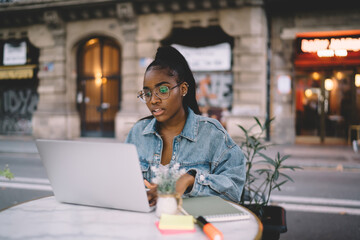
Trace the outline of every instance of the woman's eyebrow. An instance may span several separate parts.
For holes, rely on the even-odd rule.
[[[166,84],[170,84],[170,82],[164,81],[161,82],[156,84],[155,87],[162,86],[160,85]],[[149,87],[145,86],[144,85],[143,89],[151,89]]]
[[[170,83],[166,81],[162,81],[162,82],[156,84],[155,87],[160,86],[164,84],[170,84]]]

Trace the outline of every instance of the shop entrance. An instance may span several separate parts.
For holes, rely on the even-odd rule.
[[[305,137],[312,142],[343,144],[350,143],[353,138],[353,134],[351,129],[356,129],[360,128],[360,30],[345,30],[341,31],[319,32],[297,33],[295,56],[295,82],[296,130],[297,140],[302,137]]]
[[[296,135],[301,138],[302,137],[317,139],[323,143],[346,143],[350,136],[348,130],[350,126],[356,124],[359,120],[360,104],[355,101],[360,100],[360,93],[355,84],[356,68],[338,68],[334,67],[322,70],[320,69],[312,69],[298,70],[296,73],[295,92],[296,118]]]
[[[169,36],[161,42],[164,45],[172,45],[180,51],[186,58],[193,72],[197,87],[196,96],[200,110],[203,115],[215,118],[221,122],[226,128],[224,118],[231,110],[232,104],[233,81],[232,70],[232,49],[234,45],[234,39],[225,33],[220,26],[210,26],[205,28],[199,27],[195,27],[187,29],[181,28],[174,28]]]
[[[39,96],[37,91],[39,80],[37,75],[39,68],[39,49],[32,45],[28,39],[14,39],[12,40],[0,41],[0,64],[0,135],[31,135],[33,131],[32,126],[32,117],[37,107]]]
[[[120,50],[118,46],[113,40],[105,38],[92,38],[81,45],[78,54],[78,78],[77,103],[81,118],[81,136],[90,137],[114,137],[114,121],[116,113],[119,109],[120,89]]]

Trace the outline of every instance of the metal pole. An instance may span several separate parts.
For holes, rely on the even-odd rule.
[[[269,12],[267,0],[264,0],[264,9],[266,17],[267,33],[267,54],[266,67],[267,65],[266,74],[266,122],[270,120],[270,90],[271,70],[271,19],[270,12]],[[270,141],[270,124],[269,126],[266,130],[266,141]]]

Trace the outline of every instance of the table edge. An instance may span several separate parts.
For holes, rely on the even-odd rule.
[[[242,208],[243,208],[251,214],[255,219],[258,225],[258,230],[256,235],[254,239],[256,240],[260,240],[262,239],[263,225],[259,219],[252,211],[241,205],[237,203],[231,201],[227,201],[229,202],[234,204]],[[50,195],[48,196],[44,196],[37,198],[36,198],[19,203],[16,204],[5,208],[4,209],[0,209],[0,213],[10,209],[14,207],[34,201],[46,198],[54,197],[54,195]],[[228,200],[224,200],[226,201]]]
[[[225,200],[238,206],[245,209],[255,218],[258,224],[258,230],[256,235],[254,239],[255,240],[261,240],[262,238],[263,229],[263,225],[259,218],[250,210],[247,208],[237,203],[231,201]]]
[[[49,196],[44,196],[32,199],[22,202],[6,207],[2,209],[0,209],[0,213],[1,213],[14,207],[16,207],[20,205],[28,203],[34,201],[39,200],[45,198],[54,197],[54,195],[47,195]]]

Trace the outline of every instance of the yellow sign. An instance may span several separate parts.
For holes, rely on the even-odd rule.
[[[29,66],[13,67],[0,67],[0,80],[19,79],[29,79],[33,78],[35,65],[27,65]]]

